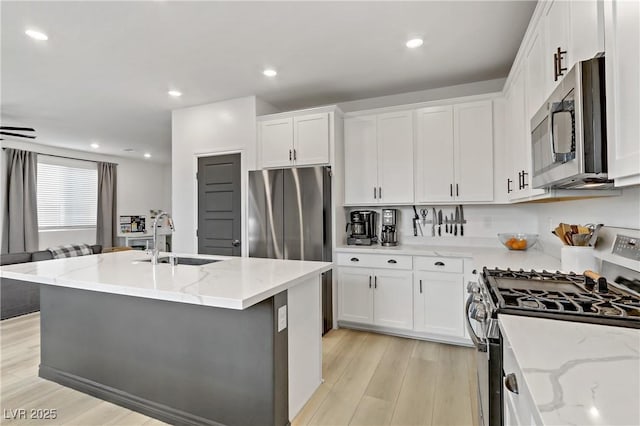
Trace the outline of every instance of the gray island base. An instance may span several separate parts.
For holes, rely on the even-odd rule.
[[[278,332],[278,309],[287,304],[287,290],[243,310],[229,309],[47,285],[41,285],[41,363],[39,373],[41,377],[175,425],[268,425],[281,426],[289,424],[288,381],[288,327]]]

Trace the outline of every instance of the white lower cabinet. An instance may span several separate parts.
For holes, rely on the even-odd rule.
[[[412,306],[412,272],[381,269],[373,269],[353,267],[339,267],[338,272],[338,320],[402,329],[411,329],[413,317]]]
[[[412,301],[413,297],[412,288],[412,271],[382,270],[374,270],[374,295],[373,299],[374,305],[373,313],[375,325],[396,328],[411,329],[413,324],[413,316]]]
[[[464,338],[464,275],[456,273],[434,272],[414,272],[414,331]]]
[[[374,330],[396,329],[401,334],[409,336],[461,344],[469,343],[469,337],[465,334],[464,321],[465,281],[465,259],[429,256],[393,255],[389,253],[355,252],[350,251],[337,254],[338,300],[338,320],[348,327],[349,323],[360,324]]]

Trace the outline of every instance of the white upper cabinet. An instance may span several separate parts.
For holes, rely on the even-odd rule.
[[[546,63],[550,63],[547,59],[544,25],[539,25],[532,37],[526,49],[524,66],[525,70],[526,112],[525,118],[528,123],[533,116],[540,108],[548,96],[547,84],[549,81],[550,70]]]
[[[493,200],[493,118],[492,100],[454,105],[454,154],[455,184],[454,193],[456,202],[465,201],[476,202]]]
[[[607,105],[608,176],[615,179],[616,186],[623,186],[640,184],[640,127],[638,123],[640,116],[640,1],[617,1],[611,0],[605,2],[606,56],[605,64]]]
[[[377,117],[378,181],[378,202],[386,204],[411,203],[414,195],[413,176],[413,112],[405,112],[384,114]]]
[[[375,116],[371,117],[356,117],[344,119],[345,177],[345,204],[370,204],[377,203],[377,161],[378,155],[376,134],[377,124]]]
[[[261,154],[261,168],[273,168],[331,164],[330,152],[333,141],[333,128],[334,112],[324,112],[308,113],[295,112],[279,114],[259,118],[258,147]]]
[[[262,168],[289,166],[292,165],[293,153],[293,118],[285,118],[260,122],[260,136],[262,148]]]
[[[568,55],[569,62],[573,63],[592,58],[598,54],[605,51],[604,31],[602,7],[603,4],[601,0],[583,0],[568,2],[570,9],[570,34],[571,46]]]
[[[451,106],[422,108],[417,111],[416,166],[415,180],[416,184],[416,203],[470,202],[493,201],[493,121],[492,100],[475,102],[458,104]]]
[[[418,109],[417,114],[416,163],[415,185],[416,189],[416,202],[420,203],[427,202],[446,202],[452,200],[452,184],[455,178],[453,161],[454,153],[453,106],[448,106]]]
[[[549,57],[547,64],[553,65],[545,70],[545,77],[548,82],[549,92],[554,89],[559,82],[569,69],[570,60],[569,55],[573,53],[569,47],[570,13],[570,2],[562,0],[556,0],[551,2],[546,15],[546,22],[547,34],[547,48],[544,53]]]
[[[353,117],[345,119],[345,204],[357,205],[370,204],[409,204],[413,202],[413,113],[410,111],[369,116]]]
[[[294,161],[297,166],[325,164],[329,163],[329,138],[330,134],[329,117],[329,113],[320,113],[301,116],[297,116],[293,118],[293,127],[294,131],[293,136]]]

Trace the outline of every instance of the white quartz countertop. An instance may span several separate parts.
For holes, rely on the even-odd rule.
[[[499,315],[500,329],[511,346],[537,410],[539,417],[545,425],[640,425],[640,330],[636,329],[508,315]]]
[[[3,266],[0,271],[0,277],[57,286],[162,300],[233,309],[244,309],[304,281],[309,278],[331,269],[333,263],[305,261],[194,255],[181,255],[187,257],[221,259],[221,261],[200,266],[159,264],[154,266],[144,260],[149,259],[149,255],[139,251],[120,252]]]
[[[428,245],[408,244],[391,247],[386,247],[378,245],[368,246],[341,246],[336,248],[336,252],[370,253],[403,255],[426,256],[456,257],[471,258],[475,268],[480,269],[486,266],[490,268],[496,267],[517,269],[560,270],[560,260],[534,248],[523,251],[511,251],[503,247],[465,246],[450,245],[446,246]]]

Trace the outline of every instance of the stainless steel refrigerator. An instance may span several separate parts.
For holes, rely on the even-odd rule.
[[[332,254],[331,209],[331,176],[329,167],[307,167],[253,171],[249,173],[249,218],[248,223],[249,257],[320,261],[331,261]],[[332,328],[332,271],[327,271],[322,278],[322,294],[323,334]]]

